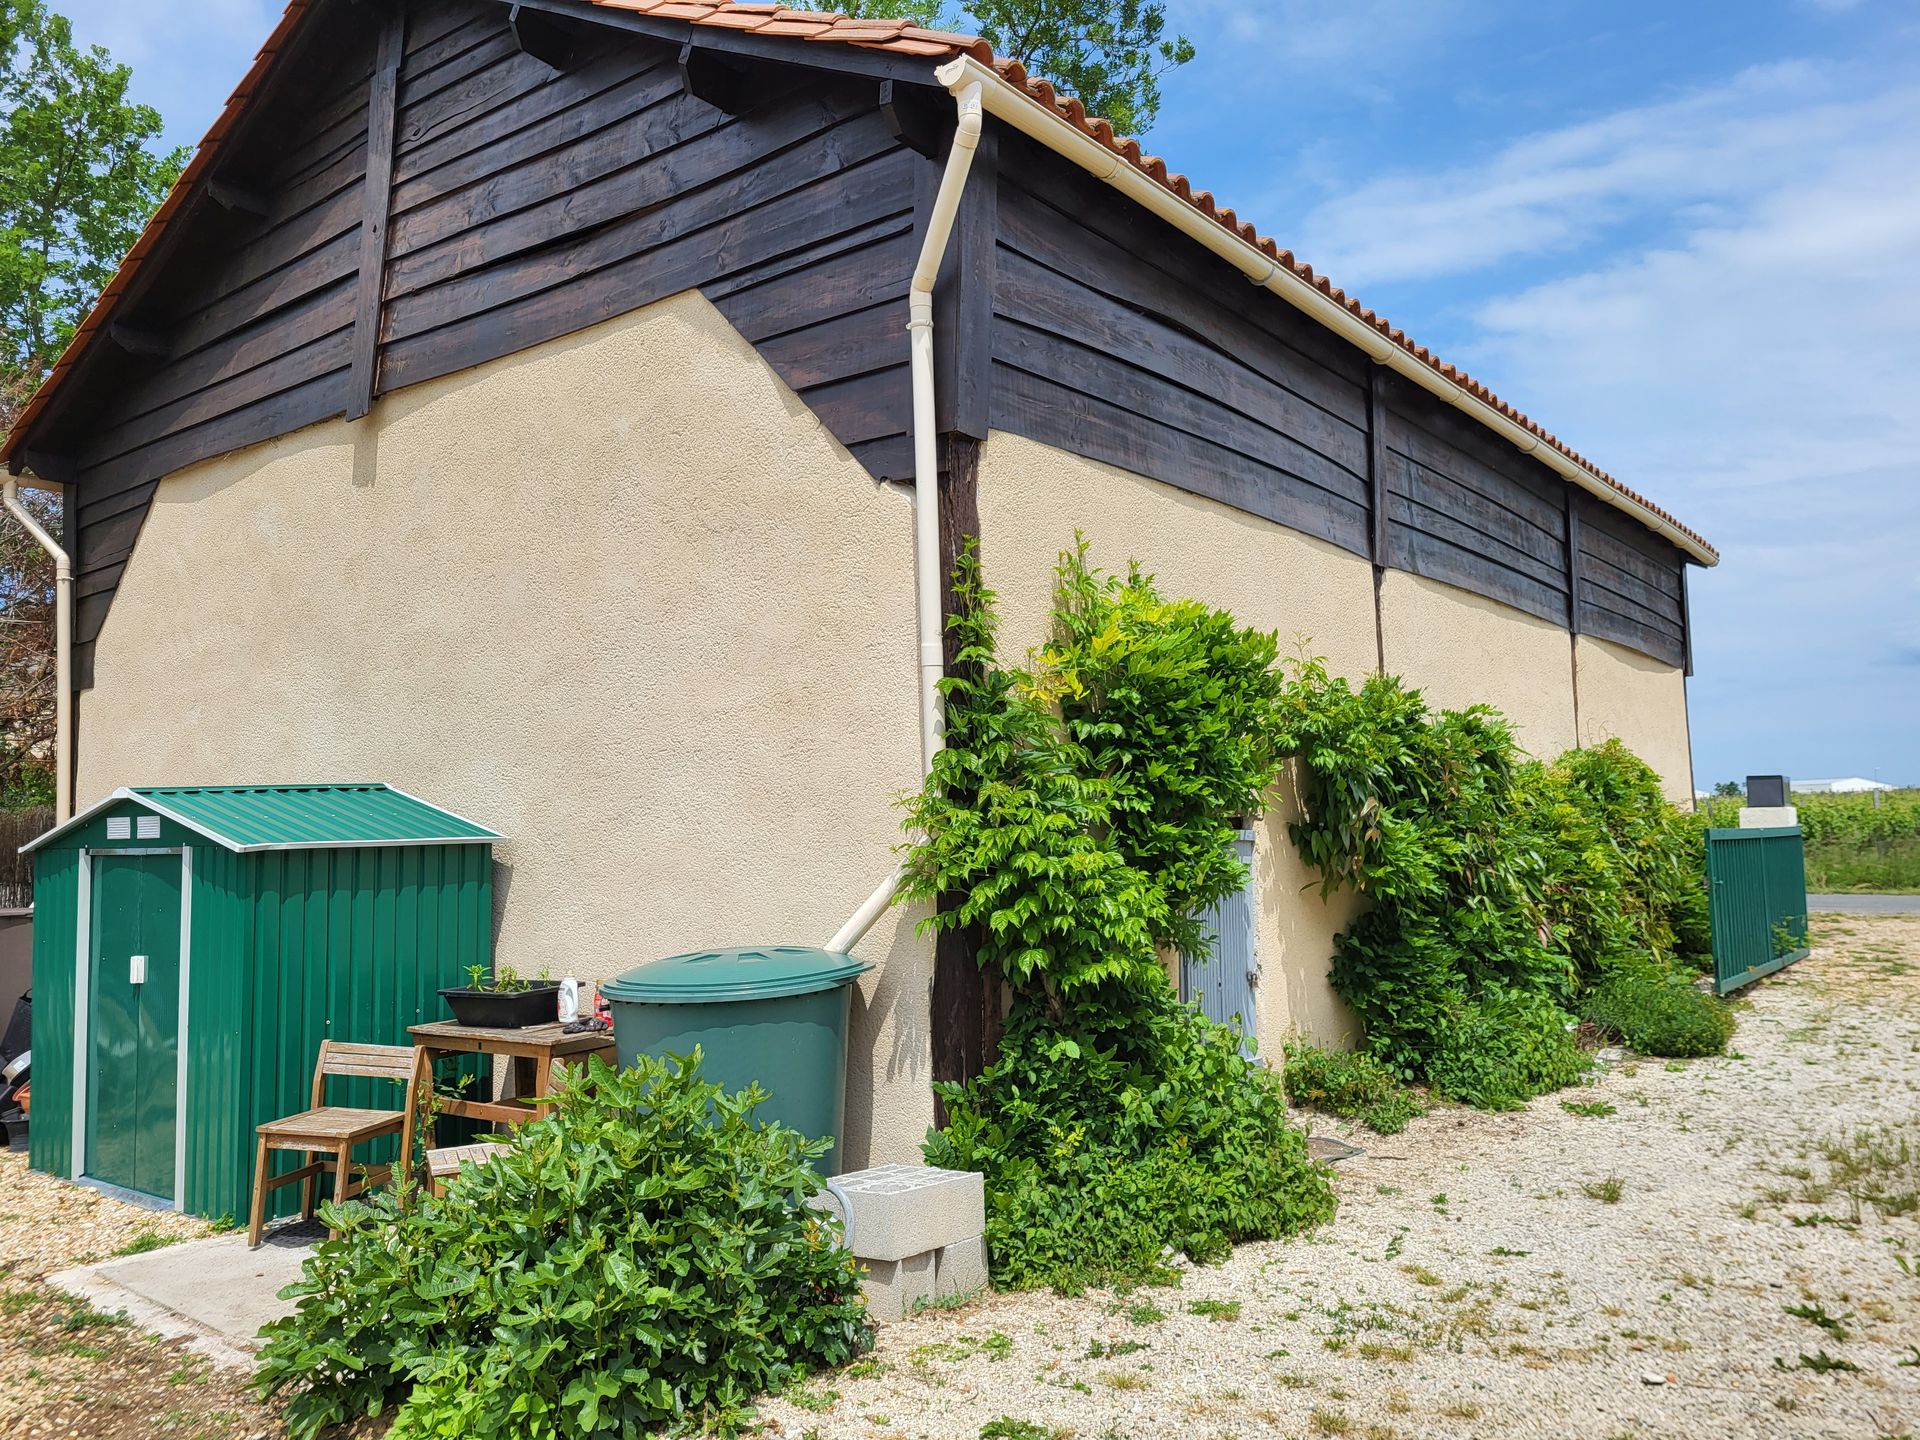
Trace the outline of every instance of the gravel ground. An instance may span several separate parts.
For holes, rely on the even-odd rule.
[[[155,1243],[204,1236],[211,1228],[199,1220],[143,1210],[28,1170],[24,1154],[0,1153],[0,1436],[128,1440],[178,1436],[180,1440],[243,1440],[282,1433],[275,1418],[250,1398],[243,1374],[220,1371],[175,1343],[149,1336],[46,1285],[42,1277],[67,1267],[109,1257],[134,1243],[150,1249]]]
[[[1338,1166],[1339,1218],[1301,1241],[1243,1246],[1225,1266],[1187,1271],[1179,1287],[1082,1296],[1006,1295],[885,1329],[875,1355],[765,1408],[766,1433],[810,1440],[977,1440],[984,1426],[1010,1440],[1124,1440],[1152,1436],[1550,1437],[1636,1440],[1640,1437],[1912,1437],[1920,1418],[1920,1213],[1886,1216],[1848,1191],[1915,1192],[1920,1176],[1920,916],[1816,918],[1812,957],[1750,991],[1729,1058],[1674,1064],[1621,1061],[1584,1086],[1501,1117],[1447,1108],[1391,1138],[1314,1122],[1367,1152]],[[42,1276],[140,1239],[205,1233],[199,1222],[142,1211],[27,1171],[22,1156],[0,1154],[0,1435],[241,1440],[281,1433],[234,1375],[49,1290]],[[1911,1148],[1870,1180],[1834,1187],[1823,1141],[1850,1141],[1862,1126],[1904,1131]],[[1611,1115],[1575,1115],[1561,1101],[1611,1104]],[[1840,1335],[1784,1310],[1790,1305],[1838,1326]]]
[[[1688,1063],[1623,1059],[1584,1085],[1505,1116],[1444,1109],[1392,1138],[1314,1122],[1368,1151],[1337,1166],[1338,1219],[1308,1239],[1243,1246],[1224,1266],[1186,1271],[1180,1287],[1080,1296],[1006,1295],[885,1329],[875,1356],[764,1409],[769,1433],[808,1438],[963,1437],[1000,1433],[1021,1440],[1150,1436],[1571,1437],[1829,1437],[1870,1440],[1920,1431],[1920,1214],[1886,1215],[1827,1184],[1834,1169],[1821,1144],[1885,1126],[1908,1140],[1907,1157],[1864,1187],[1913,1196],[1920,1179],[1920,917],[1816,917],[1812,957],[1749,992],[1729,1057]],[[1611,1104],[1612,1114],[1576,1115],[1561,1102]],[[1837,1323],[1836,1335],[1785,1306]],[[1858,1370],[1817,1369],[1832,1358]]]

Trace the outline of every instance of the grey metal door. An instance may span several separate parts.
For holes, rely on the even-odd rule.
[[[1182,998],[1212,1019],[1234,1027],[1250,1038],[1256,1029],[1253,988],[1257,979],[1257,958],[1255,953],[1252,864],[1254,851],[1253,831],[1241,830],[1236,837],[1236,852],[1249,869],[1249,884],[1205,912],[1203,927],[1213,941],[1210,954],[1183,957],[1181,980]]]

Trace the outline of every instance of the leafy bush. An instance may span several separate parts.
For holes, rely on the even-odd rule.
[[[1717,1054],[1723,1052],[1734,1028],[1734,1016],[1724,1003],[1700,991],[1688,980],[1652,962],[1628,962],[1603,978],[1579,1001],[1580,1014],[1630,1048],[1643,1054],[1679,1058]]]
[[[1290,1128],[1278,1079],[1240,1054],[1240,1037],[1181,1004],[1169,989],[1161,955],[1206,945],[1200,915],[1247,880],[1232,844],[1237,817],[1257,812],[1279,768],[1281,736],[1274,636],[1238,628],[1231,616],[1192,601],[1165,599],[1137,569],[1120,578],[1089,569],[1083,543],[1058,566],[1053,642],[1026,671],[999,666],[992,599],[970,549],[956,568],[958,663],[947,677],[948,738],[924,792],[910,799],[906,896],[942,902],[927,928],[966,930],[981,964],[1005,978],[1012,1002],[997,1061],[968,1085],[939,1087],[950,1120],[924,1146],[930,1164],[982,1171],[988,1188],[988,1241],[997,1284],[1062,1288],[1158,1276],[1170,1249],[1213,1260],[1237,1240],[1281,1235],[1328,1217],[1334,1205],[1324,1172],[1307,1160],[1303,1136]]]
[[[1287,1095],[1295,1104],[1313,1107],[1344,1118],[1354,1119],[1380,1134],[1398,1134],[1411,1120],[1426,1113],[1426,1106],[1387,1067],[1367,1051],[1330,1051],[1300,1039],[1287,1042],[1281,1074]]]
[[[295,1313],[268,1326],[256,1381],[265,1396],[286,1393],[288,1427],[297,1438],[398,1401],[393,1437],[536,1440],[737,1427],[755,1394],[782,1387],[810,1369],[847,1361],[872,1342],[855,1267],[825,1218],[804,1203],[822,1184],[805,1162],[826,1148],[776,1124],[755,1123],[758,1088],[733,1096],[698,1078],[699,1053],[684,1062],[644,1059],[619,1074],[594,1061],[590,1086],[564,1094],[553,1116],[520,1129],[509,1152],[452,1180],[444,1197],[384,1194],[322,1210],[340,1236],[317,1247],[286,1297],[298,1300]]]
[[[1284,703],[1303,813],[1291,832],[1302,855],[1321,872],[1323,893],[1351,885],[1374,902],[1337,940],[1332,982],[1365,1024],[1367,1048],[1403,1080],[1423,1080],[1450,1097],[1485,1108],[1509,1108],[1571,1081],[1584,1069],[1569,1011],[1582,991],[1637,957],[1661,973],[1677,960],[1697,961],[1710,952],[1704,877],[1704,826],[1666,802],[1654,772],[1618,741],[1565,753],[1550,765],[1522,757],[1502,716],[1486,707],[1434,712],[1396,677],[1375,675],[1356,688],[1313,659],[1295,664]]]
[[[1034,1005],[1015,1008],[993,1066],[966,1086],[939,1086],[950,1120],[925,1145],[929,1164],[984,1173],[988,1198],[987,1236],[995,1281],[1004,1288],[1054,1287],[1063,1292],[1160,1276],[1170,1255],[1182,1252],[1203,1264],[1225,1258],[1233,1242],[1289,1234],[1332,1217],[1334,1202],[1323,1173],[1307,1157],[1304,1135],[1291,1126],[1278,1076],[1241,1055],[1238,1036],[1179,1001],[1161,976],[1139,981],[1112,1010],[1089,1004],[1063,1025]]]

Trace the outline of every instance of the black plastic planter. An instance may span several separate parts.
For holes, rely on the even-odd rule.
[[[470,987],[445,988],[437,991],[448,1003],[459,1023],[475,1027],[515,1029],[556,1022],[558,1017],[559,985],[545,985],[517,991],[478,990]]]

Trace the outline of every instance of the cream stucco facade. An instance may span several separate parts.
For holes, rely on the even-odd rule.
[[[651,958],[711,944],[822,941],[893,864],[901,793],[918,781],[911,501],[898,487],[877,485],[706,300],[689,293],[493,363],[382,398],[367,421],[328,423],[175,473],[162,482],[95,650],[95,683],[79,707],[80,804],[123,784],[383,779],[505,831],[495,887],[501,961],[598,981]],[[1004,653],[1016,657],[1046,639],[1054,559],[1082,531],[1105,569],[1139,561],[1169,591],[1217,604],[1357,681],[1385,662],[1447,707],[1489,701],[1513,716],[1522,744],[1540,756],[1618,733],[1660,769],[1677,795],[1689,790],[1684,684],[1675,670],[1605,642],[1580,640],[1580,735],[1574,734],[1573,643],[1565,630],[1444,585],[1389,571],[1347,551],[1149,479],[1002,432],[981,447],[979,504],[987,580],[1000,594]],[[931,1118],[930,945],[912,934],[917,914],[893,911],[859,948],[875,965],[856,998],[844,1157],[853,1165],[913,1159]],[[1351,1043],[1357,1028],[1326,980],[1334,939],[1356,914],[1351,894],[1324,900],[1287,836],[1292,787],[1283,784],[1255,834],[1256,1030],[1267,1054],[1291,1033]]]
[[[979,472],[982,557],[988,583],[999,593],[1003,654],[1016,657],[1047,639],[1054,563],[1079,530],[1089,542],[1091,562],[1112,571],[1137,561],[1171,594],[1190,596],[1224,608],[1249,625],[1279,633],[1283,651],[1323,656],[1334,671],[1358,681],[1377,666],[1372,565],[1348,551],[1168,485],[1013,435],[995,432],[982,447]],[[1284,787],[1256,828],[1254,862],[1257,1035],[1264,1053],[1277,1054],[1282,1038],[1297,1031],[1333,1045],[1358,1039],[1353,1019],[1326,980],[1334,938],[1352,920],[1356,901],[1349,893],[1321,901],[1317,877],[1302,863],[1286,831],[1294,814],[1289,787]]]
[[[1444,583],[1390,569],[1381,576],[1380,611],[1385,668],[1420,690],[1434,709],[1461,709],[1484,702],[1502,711],[1511,723],[1517,743],[1533,757],[1549,761],[1576,744],[1571,636],[1566,628]]]
[[[98,643],[94,685],[80,704],[80,803],[122,784],[382,779],[480,820],[512,837],[498,852],[498,957],[520,969],[602,979],[641,961],[710,944],[824,941],[891,867],[900,831],[894,797],[919,777],[911,504],[874,483],[706,300],[690,293],[518,355],[383,398],[368,421],[326,423],[164,479]],[[931,951],[897,910],[859,948],[876,965],[856,998],[846,1142],[851,1164],[913,1159],[931,1117],[928,1009]]]
[[[1692,808],[1694,792],[1685,676],[1680,669],[1611,642],[1584,635],[1576,638],[1581,745],[1598,745],[1611,738],[1619,738],[1661,775],[1667,798],[1684,808]]]

